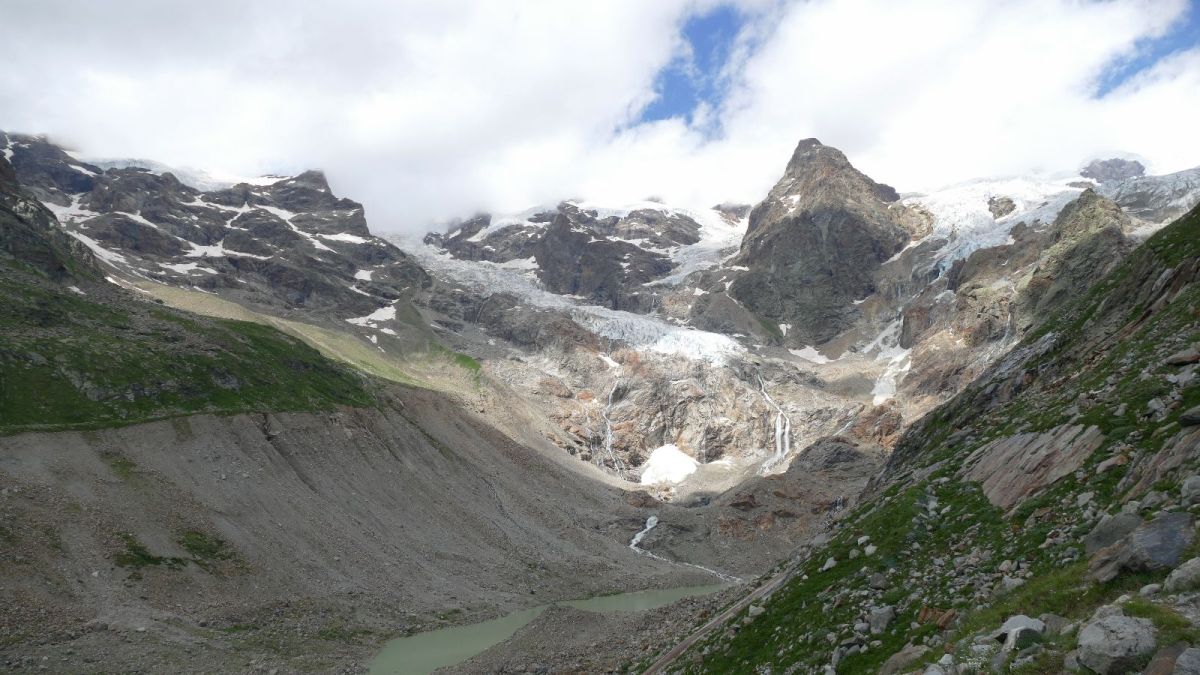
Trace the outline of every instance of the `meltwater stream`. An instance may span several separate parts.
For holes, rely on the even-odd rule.
[[[552,605],[544,605],[512,613],[500,618],[475,624],[439,629],[389,641],[370,664],[370,675],[424,675],[435,670],[460,663],[509,638]],[[680,587],[661,590],[648,590],[553,603],[596,612],[627,611],[643,611],[664,606],[687,597],[712,593],[743,580],[700,565],[670,560],[639,547],[645,536],[659,524],[658,516],[650,515],[643,528],[630,539],[629,547],[639,554],[672,564],[701,570],[722,580],[720,584]]]

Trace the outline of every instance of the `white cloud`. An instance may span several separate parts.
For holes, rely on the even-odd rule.
[[[235,173],[295,171],[310,166],[325,167],[336,191],[366,203],[373,229],[423,228],[430,220],[468,214],[477,209],[514,210],[571,195],[626,201],[653,194],[689,204],[757,200],[777,178],[797,139],[814,135],[845,150],[861,169],[905,191],[981,175],[1070,168],[1089,157],[1136,151],[1160,172],[1200,164],[1200,139],[1187,115],[1200,108],[1200,49],[1167,59],[1097,101],[1096,80],[1111,62],[1134,54],[1138,41],[1161,33],[1187,8],[1183,0],[1144,1],[1014,0],[1006,3],[836,0],[775,4],[768,0],[743,0],[754,15],[726,74],[730,97],[697,117],[696,127],[677,119],[630,126],[651,97],[656,73],[685,49],[678,32],[683,20],[716,0],[488,2],[214,2],[185,4],[145,0],[81,3],[64,0],[9,0],[4,11],[10,28],[0,48],[0,128],[50,133],[93,155],[136,156]]]

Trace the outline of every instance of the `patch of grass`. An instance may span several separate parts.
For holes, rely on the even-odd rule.
[[[784,337],[782,330],[777,324],[769,320],[762,318],[758,318],[758,321],[763,330],[776,341],[782,341]]]
[[[365,628],[357,628],[349,626],[344,622],[340,620],[336,620],[330,622],[317,631],[316,636],[320,639],[333,642],[352,644],[358,644],[362,642],[364,638],[371,636],[374,632]]]
[[[157,556],[152,554],[145,545],[138,541],[134,535],[127,533],[123,533],[119,535],[125,544],[125,550],[116,554],[113,558],[115,564],[122,567],[129,567],[138,570],[142,568],[153,566],[163,566],[175,569],[185,566],[188,561],[182,558]]]
[[[138,466],[131,460],[121,455],[110,452],[102,452],[99,457],[108,465],[115,475],[124,480],[130,480],[135,474]]]
[[[455,365],[465,369],[476,375],[480,374],[481,368],[479,361],[468,355],[449,349],[438,343],[430,342],[430,352],[436,357],[448,360]]]
[[[193,555],[198,561],[217,561],[234,559],[234,555],[225,542],[219,538],[200,531],[187,531],[179,537],[178,542],[181,547]]]
[[[97,429],[202,412],[302,411],[328,409],[337,405],[368,406],[376,404],[361,375],[326,358],[300,340],[258,323],[201,317],[131,299],[111,289],[92,288],[86,298],[49,282],[21,278],[11,274],[0,274],[0,434],[40,430]],[[133,468],[117,464],[114,471],[126,478]]]
[[[1193,626],[1187,619],[1171,608],[1156,604],[1144,598],[1136,597],[1124,604],[1125,613],[1131,616],[1149,619],[1153,622],[1158,631],[1157,642],[1162,645],[1167,645],[1179,642],[1186,642],[1190,644],[1196,644],[1200,639],[1200,630]]]

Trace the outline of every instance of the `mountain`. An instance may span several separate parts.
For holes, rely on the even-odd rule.
[[[438,389],[400,385],[333,361],[255,313],[253,322],[215,318],[173,308],[141,287],[167,253],[134,251],[147,233],[185,232],[193,219],[170,213],[179,203],[215,200],[183,190],[168,176],[155,179],[111,169],[95,178],[88,204],[134,199],[148,223],[117,252],[82,231],[112,240],[119,218],[95,214],[65,227],[21,185],[7,159],[0,158],[0,536],[0,624],[4,669],[76,672],[231,672],[243,670],[359,670],[381,640],[392,634],[481,618],[539,602],[632,589],[705,583],[713,574],[636,552],[627,543],[647,517],[625,494],[545,449],[538,420],[490,385],[443,372]],[[248,218],[273,208],[319,209],[330,200],[312,175],[276,183],[263,193],[234,195]],[[474,409],[501,410],[509,425],[500,429]],[[333,335],[280,324],[319,344]],[[146,180],[144,190],[125,190],[133,179]],[[307,233],[319,226],[296,215]],[[530,492],[531,475],[545,484]],[[681,508],[656,504],[663,515]]]
[[[139,160],[86,161],[41,137],[2,134],[0,252],[6,296],[0,471],[14,523],[15,556],[47,570],[43,589],[17,566],[4,580],[19,664],[67,647],[118,669],[172,670],[192,637],[223,671],[245,667],[326,670],[362,662],[387,635],[488,618],[557,598],[756,575],[783,600],[732,605],[740,626],[715,633],[694,666],[737,671],[780,662],[808,672],[837,660],[839,672],[872,669],[903,647],[942,646],[931,627],[901,632],[911,621],[990,606],[993,584],[1034,583],[1044,567],[1071,565],[1070,538],[1116,507],[1112,467],[1143,467],[1168,484],[1179,453],[1158,455],[1194,403],[1190,365],[1154,367],[1188,351],[1195,218],[1167,221],[1200,199],[1192,171],[1157,177],[1126,161],[1096,161],[1077,174],[973,180],[926,193],[901,193],[861,173],[842,152],[811,139],[800,142],[775,187],[757,204],[696,209],[650,201],[615,206],[573,199],[512,214],[476,214],[421,237],[373,235],[361,204],[333,194],[320,171],[230,182]],[[589,651],[586,668],[535,632],[515,640],[549,650],[542,664],[587,670],[638,661],[746,592],[737,585],[725,595],[686,604],[652,630],[617,622]],[[876,646],[857,629],[886,605],[895,613]],[[91,620],[136,640],[113,642]],[[479,663],[534,663],[497,654]],[[1093,480],[1088,462],[1114,461]]]
[[[81,162],[43,138],[0,134],[19,180],[55,214],[67,233],[90,248],[98,259],[127,284],[161,284],[213,294],[258,311],[281,317],[298,316],[330,325],[381,312],[397,317],[370,334],[405,351],[425,346],[429,333],[410,304],[410,297],[430,283],[427,275],[409,256],[369,232],[361,204],[333,195],[323,174],[315,170],[263,184],[240,184],[204,193],[183,183],[170,172],[155,173],[135,166],[105,169]]]
[[[850,326],[856,310],[852,302],[874,291],[872,272],[904,247],[913,235],[900,224],[906,217],[903,205],[891,206],[900,199],[893,188],[877,183],[855,169],[841,152],[809,138],[799,143],[780,181],[750,213],[747,231],[734,264],[748,268],[731,283],[730,295],[763,322],[790,326],[783,342],[799,346],[824,343]]]
[[[1200,207],[1152,236],[1086,292],[1071,298],[960,394],[913,426],[900,440],[885,469],[865,492],[859,506],[785,565],[778,591],[738,614],[737,628],[708,634],[683,656],[679,671],[726,672],[767,667],[794,672],[914,672],[929,664],[940,673],[987,667],[1032,672],[1135,672],[1152,659],[1168,672],[1180,672],[1185,660],[1166,646],[1177,639],[1195,644],[1194,619],[1187,619],[1196,582],[1193,538],[1200,390],[1195,377],[1200,326]]]

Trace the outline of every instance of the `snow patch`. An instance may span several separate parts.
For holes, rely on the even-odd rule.
[[[348,233],[343,232],[331,235],[325,234],[318,234],[316,236],[329,240],[358,244],[364,244],[369,242],[370,240],[366,238]]]
[[[198,271],[210,274],[217,274],[217,272],[209,268],[200,266],[199,263],[181,263],[177,264],[157,263],[160,267],[174,271],[181,274],[189,274],[194,271]]]
[[[105,248],[95,240],[78,232],[70,230],[66,230],[67,233],[85,244],[93,253],[98,258],[111,264],[127,264],[128,260],[121,254]]]
[[[396,312],[395,301],[391,304],[376,310],[370,314],[362,317],[347,319],[346,321],[351,324],[366,327],[375,327],[376,323],[394,320],[396,316]]]
[[[667,444],[652,451],[644,466],[640,481],[641,485],[653,485],[662,483],[679,484],[698,469],[699,462],[682,451],[675,444]]]
[[[805,346],[799,349],[788,349],[790,353],[804,360],[817,364],[826,364],[834,361],[821,354],[814,346]]]

